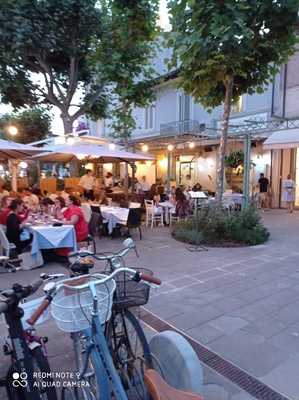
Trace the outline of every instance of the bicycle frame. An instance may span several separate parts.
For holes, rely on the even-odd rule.
[[[128,400],[126,393],[124,389],[120,378],[115,368],[107,343],[104,333],[104,328],[102,326],[98,316],[97,305],[97,297],[95,285],[92,281],[90,284],[90,288],[93,298],[93,308],[92,313],[91,328],[83,331],[87,338],[87,349],[85,362],[83,370],[81,374],[82,376],[86,371],[89,357],[91,357],[97,378],[100,384],[100,398],[106,399],[110,398],[112,391],[116,400]]]

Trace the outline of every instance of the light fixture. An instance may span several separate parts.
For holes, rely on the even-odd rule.
[[[169,144],[167,147],[168,151],[173,151],[174,147],[172,144]]]
[[[142,150],[143,152],[147,152],[148,150],[148,145],[144,144],[143,146],[142,144]]]
[[[22,169],[26,169],[28,166],[28,164],[26,162],[22,161],[22,163],[21,161],[19,165]]]
[[[111,150],[115,150],[116,147],[114,143],[109,143],[109,149]]]
[[[18,133],[18,128],[15,126],[9,126],[8,129],[8,133],[13,136],[17,135]]]
[[[72,145],[76,142],[75,141],[73,137],[68,137],[67,139],[67,143],[68,145]]]
[[[76,156],[78,160],[83,160],[85,157],[85,155],[83,154],[79,154]]]
[[[195,147],[195,146],[194,142],[190,142],[189,144],[189,148],[192,149]]]
[[[167,158],[163,158],[158,161],[160,167],[164,170],[166,170],[167,166]]]

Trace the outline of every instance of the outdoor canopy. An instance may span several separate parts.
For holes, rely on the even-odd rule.
[[[295,148],[299,147],[299,129],[290,129],[288,130],[283,130],[275,132],[269,136],[263,144],[263,148],[266,149],[286,149]]]
[[[103,162],[103,163],[108,162],[123,161],[128,162],[139,161],[154,160],[153,156],[137,153],[135,153],[117,149],[111,149],[107,146],[98,145],[78,142],[78,143],[73,144],[55,145],[42,148],[46,153],[36,155],[31,158],[46,162],[57,162],[66,163],[71,161],[75,158],[79,159],[86,157],[89,162],[93,160]]]
[[[22,144],[14,142],[1,139],[0,140],[0,159],[2,160],[19,159],[23,159],[35,154],[40,153],[44,150],[41,148],[34,147],[26,144]]]

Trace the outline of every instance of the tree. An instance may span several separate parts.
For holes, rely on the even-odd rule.
[[[2,0],[0,4],[0,91],[3,103],[9,103],[15,108],[30,107],[42,104],[55,106],[59,108],[63,122],[65,133],[71,132],[73,123],[80,115],[85,114],[98,118],[105,116],[107,101],[105,86],[106,82],[99,75],[95,75],[93,64],[89,63],[89,58],[95,50],[92,45],[95,38],[99,39],[103,33],[101,23],[101,10],[96,0]]]
[[[224,107],[220,141],[217,195],[219,203],[222,199],[224,180],[224,168],[231,104],[241,95],[245,93],[262,92],[271,81],[279,66],[286,61],[293,52],[296,41],[295,26],[297,20],[299,1],[295,0],[196,0],[172,0],[169,5],[173,30],[167,43],[174,48],[174,60],[180,60],[180,86],[206,108],[210,109],[223,103]]]
[[[158,33],[157,24],[159,5],[159,0],[106,0],[104,31],[108,33],[100,46],[96,46],[98,50],[95,57],[100,68],[100,75],[105,76],[107,81],[112,82],[112,89],[111,126],[113,136],[121,139],[126,143],[136,125],[132,113],[134,107],[144,107],[153,100],[153,90],[152,79],[155,74],[150,62],[155,52],[157,42],[155,40]],[[101,60],[109,60],[103,71]]]
[[[48,111],[40,107],[38,108],[27,109],[16,113],[7,114],[3,115],[0,119],[0,127],[4,132],[6,139],[13,139],[8,131],[9,126],[15,126],[18,130],[18,134],[13,137],[14,141],[22,143],[28,143],[45,139],[49,135],[51,128],[51,122],[52,118]]]

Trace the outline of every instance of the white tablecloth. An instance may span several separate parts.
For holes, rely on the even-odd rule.
[[[117,224],[126,225],[128,219],[129,209],[125,208],[109,206],[105,206],[101,205],[100,208],[102,216],[103,216],[104,222],[107,222],[108,226],[108,231],[110,235],[116,226]],[[94,206],[99,207],[99,205],[97,204],[92,204],[84,203],[81,207],[85,217],[86,221],[89,222],[91,215],[91,206]]]
[[[56,227],[49,225],[32,225],[27,228],[33,235],[33,239],[31,247],[31,254],[36,256],[41,249],[64,248],[70,248],[74,251],[78,250],[77,249],[77,244],[75,230],[73,226],[69,225],[65,225]]]

